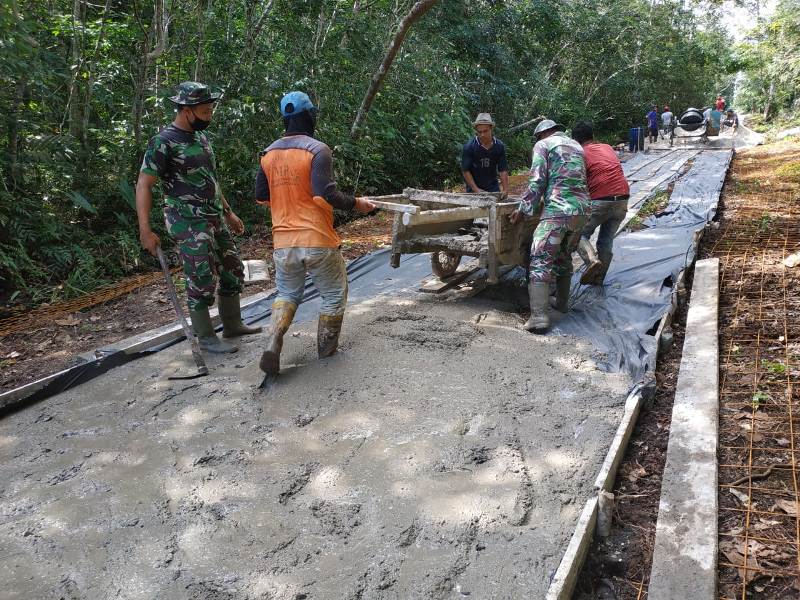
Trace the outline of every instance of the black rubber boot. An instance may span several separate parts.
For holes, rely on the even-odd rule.
[[[223,338],[229,338],[258,333],[262,331],[262,327],[251,327],[244,324],[241,317],[240,296],[237,294],[233,296],[218,296],[219,313],[223,324]]]
[[[533,333],[542,334],[548,332],[550,325],[550,321],[548,313],[549,295],[549,284],[545,282],[531,282],[528,287],[530,303],[531,315],[529,319],[524,325],[524,329]]]
[[[208,308],[203,308],[189,312],[193,329],[198,338],[199,344],[202,350],[211,353],[232,353],[238,351],[238,348],[218,338],[214,330],[209,313]]]
[[[267,375],[273,376],[278,374],[280,366],[280,356],[282,349],[283,339],[293,319],[297,308],[296,304],[285,301],[275,301],[272,306],[272,312],[266,349],[262,354],[259,365],[261,370]]]
[[[319,358],[325,358],[331,356],[336,353],[344,314],[332,316],[328,315],[320,315],[318,323],[318,332],[317,341]]]
[[[569,309],[569,299],[571,288],[571,275],[565,275],[556,277],[556,292],[555,296],[550,298],[550,306],[562,313],[567,313]]]

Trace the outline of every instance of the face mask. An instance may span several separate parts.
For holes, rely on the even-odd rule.
[[[201,131],[206,129],[210,125],[211,121],[202,119],[196,116],[192,110],[191,112],[194,119],[189,121],[189,123],[192,127],[194,131]]]

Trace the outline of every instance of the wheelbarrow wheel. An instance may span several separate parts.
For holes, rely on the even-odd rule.
[[[453,252],[441,251],[436,251],[431,254],[431,266],[433,274],[442,279],[452,276],[456,271],[462,258],[462,254]]]

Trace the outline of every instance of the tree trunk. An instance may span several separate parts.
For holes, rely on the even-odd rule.
[[[72,17],[73,33],[71,43],[72,75],[67,103],[68,107],[68,122],[69,132],[75,139],[80,137],[81,116],[79,94],[80,96],[80,73],[82,65],[83,33],[84,21],[82,17],[85,13],[82,0],[74,0]]]
[[[769,119],[771,106],[774,98],[775,88],[775,84],[774,79],[771,79],[769,88],[764,109],[763,114],[763,118],[765,121]]]
[[[246,31],[242,57],[230,70],[227,84],[224,86],[226,90],[231,90],[232,96],[238,96],[240,91],[246,80],[244,73],[249,73],[252,69],[253,62],[255,57],[258,38],[267,21],[267,18],[272,10],[274,0],[268,0],[257,19],[254,19],[254,6],[248,5],[246,17]]]
[[[535,118],[524,122],[510,128],[507,131],[508,134],[512,134],[525,128],[538,123],[547,117],[541,115]]]
[[[170,21],[170,17],[165,8],[164,0],[155,0],[155,13],[153,17],[152,31],[146,33],[144,38],[139,45],[139,51],[141,58],[136,65],[136,75],[134,79],[134,91],[132,103],[131,119],[134,139],[134,148],[133,167],[136,168],[139,153],[142,145],[141,134],[141,121],[144,97],[147,86],[147,75],[151,64],[165,52],[168,41],[168,32]],[[151,51],[150,47],[155,39],[155,45]]]
[[[379,90],[411,26],[417,21],[431,8],[436,4],[438,0],[418,0],[413,6],[407,15],[402,19],[394,36],[378,69],[371,79],[370,85],[364,97],[351,129],[351,138],[355,139],[358,137],[360,128],[370,108],[375,96]]]
[[[107,18],[110,8],[111,0],[106,0],[101,19],[100,29],[94,50],[93,59],[93,64],[89,65],[89,70],[84,97],[82,112],[82,122],[80,130],[80,137],[81,145],[79,157],[79,173],[81,178],[84,179],[88,176],[89,153],[89,142],[88,138],[89,122],[91,114],[91,107],[93,92],[93,88],[96,81],[96,73],[100,57],[100,49],[104,40]]]
[[[8,137],[7,143],[5,172],[6,180],[6,189],[10,191],[15,191],[20,185],[20,181],[21,175],[19,167],[19,110],[23,103],[25,96],[27,85],[27,78],[23,76],[16,83],[11,106],[6,116]]]

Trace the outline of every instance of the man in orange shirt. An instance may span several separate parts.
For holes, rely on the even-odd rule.
[[[284,95],[280,107],[286,130],[284,136],[274,142],[261,154],[260,167],[256,179],[256,202],[270,207],[272,217],[277,296],[272,306],[272,315],[266,350],[262,354],[259,367],[269,376],[278,375],[283,338],[302,299],[306,274],[310,276],[322,299],[317,338],[319,358],[329,357],[336,352],[347,299],[347,274],[344,260],[339,249],[340,240],[333,227],[333,208],[368,213],[376,207],[364,198],[354,198],[339,191],[332,177],[332,159],[330,147],[313,137],[317,110],[306,93],[295,91]]]
[[[602,285],[611,262],[614,236],[626,214],[630,190],[620,162],[612,146],[594,141],[592,124],[585,122],[579,122],[572,128],[572,136],[583,147],[591,206],[591,216],[583,227],[581,241],[578,247],[578,252],[588,267],[580,280],[585,284]],[[598,226],[600,230],[598,236],[596,253],[589,240]]]

